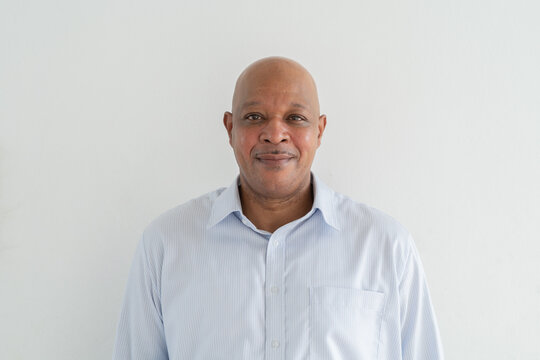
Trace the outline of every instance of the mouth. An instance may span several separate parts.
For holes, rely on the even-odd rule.
[[[276,154],[272,153],[264,153],[260,154],[256,154],[255,159],[264,164],[267,165],[276,167],[277,166],[281,166],[287,164],[290,160],[294,159],[294,155],[287,153],[280,153]]]

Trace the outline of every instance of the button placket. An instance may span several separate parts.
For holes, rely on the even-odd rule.
[[[275,233],[271,235],[267,249],[265,289],[266,287],[266,359],[283,359],[284,353],[284,349],[281,345],[284,340],[284,302],[282,289],[283,285],[284,267],[284,244],[283,239],[278,236],[280,235]]]

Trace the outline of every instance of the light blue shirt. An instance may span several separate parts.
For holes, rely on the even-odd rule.
[[[314,201],[311,211],[301,218],[282,226],[273,233],[259,230],[243,215],[236,181],[228,188],[214,191],[170,210],[153,221],[144,232],[132,264],[117,332],[114,359],[187,360],[289,359],[294,360],[443,359],[442,347],[421,263],[412,239],[407,230],[388,215],[332,191],[313,175]]]

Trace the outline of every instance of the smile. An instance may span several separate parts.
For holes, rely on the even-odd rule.
[[[295,157],[291,155],[286,153],[282,153],[280,154],[262,154],[258,155],[255,157],[256,159],[264,164],[272,166],[277,166],[284,165],[294,158]]]

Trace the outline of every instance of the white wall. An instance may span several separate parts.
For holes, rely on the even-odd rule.
[[[414,235],[426,269],[448,359],[539,359],[540,317],[540,106],[539,2],[478,0],[436,1],[279,1],[261,3],[257,1],[73,1],[1,0],[0,15],[0,359],[110,359],[125,284],[132,257],[143,228],[164,210],[232,181],[237,170],[221,121],[223,112],[229,108],[235,78],[247,63],[267,55],[291,56],[311,70],[319,85],[322,109],[328,116],[328,126],[314,168],[321,178],[336,189],[393,215],[408,227]]]

